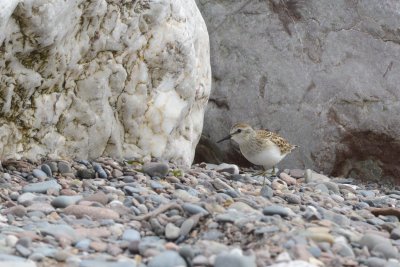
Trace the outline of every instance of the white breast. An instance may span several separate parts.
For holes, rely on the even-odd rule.
[[[280,149],[276,146],[272,146],[258,153],[248,153],[248,151],[241,151],[247,160],[256,165],[260,165],[264,167],[266,169],[268,169],[274,166],[282,160],[287,154],[281,154]]]

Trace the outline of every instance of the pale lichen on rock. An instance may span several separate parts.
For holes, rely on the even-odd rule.
[[[194,150],[202,130],[204,109],[210,92],[211,74],[209,59],[209,45],[206,27],[194,1],[175,0],[145,1],[107,1],[103,0],[89,1],[53,1],[31,0],[27,1],[1,1],[0,9],[0,157],[21,157],[36,158],[44,156],[94,158],[105,155],[124,158],[151,156],[176,161],[186,165],[192,162]]]

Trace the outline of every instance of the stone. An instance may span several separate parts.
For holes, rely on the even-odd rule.
[[[273,191],[271,187],[267,185],[265,185],[261,188],[260,193],[260,195],[264,197],[265,198],[269,199],[273,197]]]
[[[135,261],[131,260],[118,261],[98,260],[88,259],[84,259],[79,263],[79,267],[94,267],[92,266],[101,267],[138,267],[138,266]]]
[[[168,164],[164,163],[152,162],[150,162],[143,165],[143,172],[147,174],[152,177],[155,176],[162,178],[164,178],[168,173],[169,172],[169,168]]]
[[[104,170],[100,164],[96,163],[94,163],[93,166],[94,170],[98,175],[98,177],[103,178],[107,178],[108,176],[106,172]]]
[[[109,202],[109,198],[108,197],[104,192],[100,191],[92,195],[90,195],[84,198],[85,201],[88,201],[97,202],[103,205],[105,205]]]
[[[371,253],[373,255],[380,257],[385,257],[386,259],[395,258],[399,258],[399,253],[398,251],[392,244],[388,243],[384,242],[386,243],[380,243],[375,245],[372,250]]]
[[[75,195],[71,196],[59,196],[54,199],[51,201],[51,205],[56,208],[64,208],[71,205],[75,204],[82,199],[82,196],[78,195]]]
[[[54,180],[49,180],[47,181],[30,184],[27,185],[22,188],[23,192],[40,193],[46,193],[48,189],[56,190],[60,190],[61,188],[61,187],[57,182],[57,180],[52,179]]]
[[[137,230],[133,229],[128,229],[124,231],[122,236],[122,240],[131,241],[129,242],[136,241],[140,241],[141,237],[140,233]]]
[[[95,171],[92,169],[78,169],[76,173],[76,177],[80,178],[81,179],[94,179],[96,175]]]
[[[44,165],[41,165],[41,169],[48,177],[52,177],[52,170],[50,166],[46,164],[42,164]]]
[[[216,166],[215,170],[219,172],[225,172],[234,175],[238,175],[239,173],[239,167],[237,165],[233,164],[232,164],[223,163],[217,166]]]
[[[388,262],[384,259],[383,259],[376,257],[370,257],[364,261],[364,264],[369,267],[385,267],[387,263]]]
[[[268,216],[269,215],[279,215],[283,217],[289,216],[291,214],[291,210],[289,208],[277,205],[270,205],[272,206],[265,207],[263,210],[263,214]]]
[[[235,250],[228,253],[222,253],[218,255],[217,256],[215,260],[214,267],[256,267],[255,257],[247,256],[243,256],[240,250]]]
[[[303,178],[305,174],[305,171],[300,169],[291,169],[289,173],[291,177],[296,178],[296,179]]]
[[[0,47],[4,47],[0,59],[0,75],[3,85],[1,93],[0,139],[3,144],[0,148],[0,158],[23,157],[37,159],[43,155],[55,157],[97,158],[103,156],[113,156],[123,158],[145,158],[149,156],[178,162],[188,166],[192,163],[195,149],[202,130],[204,111],[211,90],[211,76],[209,42],[206,26],[194,0],[167,0],[160,2],[141,3],[133,5],[120,2],[101,1],[95,4],[81,5],[77,2],[55,2],[50,5],[40,1],[21,3],[14,1],[1,6]],[[17,37],[26,33],[29,44]],[[24,26],[17,22],[24,21]]]
[[[26,215],[27,211],[27,210],[24,206],[20,205],[19,205],[6,209],[4,213],[7,214],[11,214],[17,217],[22,217]]]
[[[79,238],[79,237],[75,231],[71,226],[64,224],[50,224],[46,222],[42,223],[39,223],[36,225],[37,229],[41,233],[45,235],[50,235],[60,240],[66,240],[64,239],[70,240],[76,242]]]
[[[62,161],[58,162],[58,170],[61,174],[70,173],[72,172],[70,163]]]
[[[307,169],[305,173],[305,182],[307,183],[311,183],[315,182],[319,183],[328,182],[330,181],[330,178],[324,175],[313,171],[309,169]]]
[[[187,267],[187,265],[185,261],[177,252],[173,251],[164,251],[166,252],[161,252],[161,253],[154,257],[148,262],[147,267],[179,267],[177,266]]]
[[[16,250],[19,254],[20,255],[26,258],[32,253],[30,249],[29,249],[24,246],[17,244],[15,247]]]
[[[397,156],[387,157],[391,153],[397,155],[400,132],[400,122],[396,116],[400,111],[400,93],[395,89],[400,80],[393,68],[392,60],[400,55],[398,44],[399,37],[395,35],[400,17],[396,0],[389,0],[385,6],[378,0],[373,0],[349,6],[347,1],[323,2],[295,1],[261,1],[248,4],[246,0],[240,0],[232,4],[230,0],[214,1],[197,0],[198,5],[206,21],[210,34],[214,88],[206,114],[203,135],[208,137],[200,142],[204,154],[197,156],[207,162],[219,160],[232,163],[244,163],[243,159],[231,144],[210,145],[229,132],[232,124],[238,121],[245,121],[256,127],[277,131],[291,143],[299,145],[300,149],[288,156],[282,166],[306,166],[334,176],[357,177],[364,179],[378,179],[388,172],[390,177],[398,177],[400,166],[392,173],[393,166],[398,166]],[[373,118],[364,114],[365,108],[373,112]],[[370,69],[375,62],[379,62],[379,67]],[[388,47],[386,39],[393,41]],[[377,49],[386,53],[376,53]]]
[[[178,238],[180,234],[180,228],[176,226],[172,223],[168,223],[165,228],[165,235],[168,240],[174,240]]]
[[[88,216],[95,220],[107,219],[111,219],[115,220],[119,218],[119,214],[111,209],[105,208],[88,206],[78,205],[70,205],[64,209],[64,213],[67,214],[76,216],[77,218],[81,218],[85,216]]]
[[[286,194],[282,197],[287,201],[288,204],[301,204],[301,197],[299,195],[291,194]]]
[[[183,209],[191,215],[199,213],[208,214],[209,212],[200,206],[195,204],[188,203],[184,203],[182,206]]]
[[[297,184],[297,180],[286,173],[282,172],[281,172],[279,176],[280,176],[280,177],[286,184],[290,186],[290,185],[294,185]]]
[[[396,240],[400,239],[400,228],[394,228],[391,232],[390,238]]]
[[[54,208],[50,203],[44,202],[35,202],[33,203],[27,207],[27,211],[30,212],[34,211],[37,212],[42,212],[46,214],[48,214],[56,210]]]
[[[40,179],[46,179],[48,176],[45,172],[40,169],[34,169],[32,172],[33,176]]]
[[[359,244],[362,246],[366,246],[370,251],[378,244],[384,244],[391,245],[391,244],[390,240],[380,235],[367,233],[360,239]]]
[[[177,189],[173,194],[174,197],[180,199],[185,202],[192,202],[190,203],[198,202],[199,200],[199,198],[192,195],[186,191],[181,189]]]

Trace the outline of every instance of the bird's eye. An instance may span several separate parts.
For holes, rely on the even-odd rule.
[[[243,130],[239,129],[238,128],[237,133],[241,133],[242,131]]]

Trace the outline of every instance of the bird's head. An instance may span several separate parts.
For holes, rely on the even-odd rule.
[[[248,141],[251,136],[255,133],[251,126],[247,125],[249,124],[242,123],[238,123],[234,125],[233,125],[230,131],[230,134],[217,142],[218,143],[229,139],[233,139],[235,141],[240,145],[240,144],[245,142]]]

